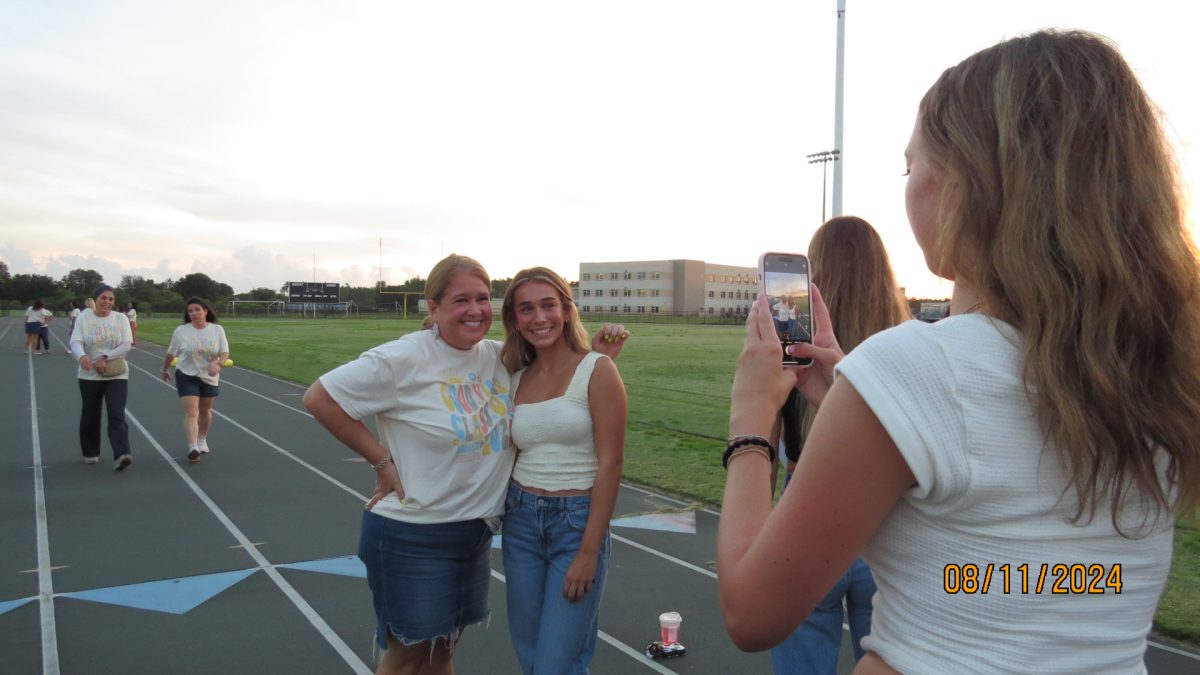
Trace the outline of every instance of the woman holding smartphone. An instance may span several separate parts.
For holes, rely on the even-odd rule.
[[[599,609],[610,553],[609,522],[614,511],[622,469],[627,403],[622,381],[611,359],[587,348],[588,340],[566,281],[548,268],[537,267],[520,271],[508,286],[502,310],[506,336],[502,356],[505,365],[514,375],[512,438],[518,453],[506,499],[502,541],[510,635],[524,673],[586,673],[596,646]],[[629,334],[622,331],[616,338],[623,341]]]
[[[761,299],[753,305],[731,395],[729,470],[718,537],[719,595],[727,629],[737,646],[754,651],[776,645],[798,625],[856,557],[864,551],[877,583],[871,631],[855,672],[1143,672],[1146,638],[1171,562],[1174,513],[1192,514],[1200,500],[1200,376],[1200,268],[1183,216],[1177,176],[1156,111],[1125,60],[1107,40],[1082,32],[1043,31],[1001,42],[946,70],[923,98],[907,151],[906,209],[929,270],[955,282],[950,317],[934,324],[908,322],[867,339],[842,361],[825,306],[814,292],[815,344],[790,348],[817,361],[810,369],[782,369],[769,310]],[[787,393],[796,386],[819,409],[789,488],[772,511],[768,432]],[[1056,566],[1065,563],[1088,576],[1083,591],[1051,592]],[[990,592],[979,592],[988,570],[1010,579],[992,576]],[[1046,587],[1034,583],[1045,569]]]

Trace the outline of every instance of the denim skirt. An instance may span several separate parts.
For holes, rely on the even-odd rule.
[[[381,649],[386,649],[388,632],[405,646],[444,638],[452,648],[464,627],[485,621],[490,615],[488,596],[491,571],[491,531],[483,519],[439,524],[414,524],[388,518],[366,511],[363,521],[358,554],[365,566],[377,619],[376,640]]]

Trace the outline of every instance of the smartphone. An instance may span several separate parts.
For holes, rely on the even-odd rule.
[[[783,364],[807,366],[812,364],[812,359],[792,357],[786,353],[786,346],[801,342],[812,343],[811,291],[808,259],[804,254],[769,252],[760,255],[758,267],[760,282],[760,293],[768,295],[774,326],[784,349]]]

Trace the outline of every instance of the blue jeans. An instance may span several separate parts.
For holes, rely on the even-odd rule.
[[[607,568],[611,542],[607,530],[599,555],[592,589],[578,601],[570,602],[563,597],[563,583],[568,568],[580,547],[590,511],[590,496],[548,497],[536,495],[509,484],[502,533],[502,544],[510,635],[519,662],[525,674],[565,675],[586,673],[596,645],[599,609]]]
[[[861,558],[856,558],[845,574],[839,579],[806,619],[784,642],[770,651],[775,675],[835,675],[842,638],[843,610],[843,597],[850,627],[854,657],[857,662],[863,655],[861,639],[870,633],[872,600],[876,587],[869,568]]]

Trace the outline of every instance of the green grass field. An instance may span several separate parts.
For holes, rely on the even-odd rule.
[[[634,335],[617,361],[628,394],[629,408],[624,474],[628,481],[670,492],[699,506],[719,508],[724,482],[720,457],[727,431],[729,396],[735,360],[742,344],[742,327],[713,325],[631,324]],[[419,320],[281,319],[227,319],[222,320],[231,344],[231,354],[237,365],[305,384],[372,347],[419,328]],[[1194,521],[1177,525],[1172,573],[1156,617],[1156,632],[1200,647],[1200,522]],[[143,318],[138,325],[138,338],[165,345],[179,318]],[[497,321],[490,337],[503,339]]]

